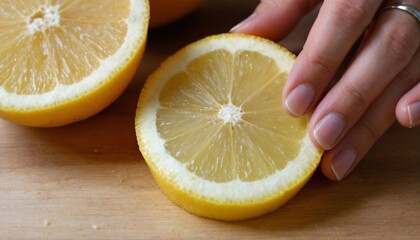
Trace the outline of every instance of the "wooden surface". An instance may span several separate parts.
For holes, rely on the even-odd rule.
[[[235,7],[235,1],[211,0],[192,15],[174,24],[150,32],[148,47],[142,64],[133,82],[127,90],[116,102],[99,114],[85,121],[64,127],[49,129],[27,128],[0,120],[0,239],[183,239],[187,238],[246,239],[276,238],[327,239],[419,239],[420,232],[420,128],[407,130],[395,125],[384,135],[350,176],[340,183],[330,182],[318,171],[300,193],[288,203],[275,212],[259,218],[235,223],[229,223],[205,219],[190,214],[177,207],[161,193],[146,166],[136,144],[134,129],[134,114],[139,92],[144,81],[163,59],[185,45],[208,35],[228,31],[234,24],[248,15],[256,5],[257,1],[243,1]],[[301,41],[286,40],[286,45],[297,51]]]

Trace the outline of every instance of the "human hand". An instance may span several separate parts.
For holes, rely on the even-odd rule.
[[[308,130],[313,142],[326,150],[321,160],[321,168],[325,176],[333,180],[340,180],[347,176],[378,139],[396,119],[402,125],[410,128],[420,124],[420,23],[412,14],[399,10],[388,10],[377,13],[381,7],[396,2],[376,0],[357,0],[353,1],[343,0],[324,0],[304,46],[293,67],[283,91],[283,105],[292,116],[300,116],[313,111]],[[319,4],[321,0],[262,0],[252,15],[231,30],[235,32],[254,34],[274,40],[279,40],[292,30],[301,17]],[[405,0],[404,3],[420,10],[420,0]],[[354,46],[356,51],[348,64],[343,64]],[[345,66],[337,81],[334,80],[339,68]]]

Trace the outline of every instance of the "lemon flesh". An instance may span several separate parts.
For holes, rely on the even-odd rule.
[[[175,159],[185,165],[188,170],[201,177],[210,181],[221,182],[227,182],[235,180],[246,181],[252,181],[265,178],[277,171],[283,169],[290,159],[295,159],[300,148],[300,141],[306,133],[304,126],[307,118],[293,118],[287,115],[281,106],[281,96],[280,92],[285,82],[286,74],[279,69],[274,61],[259,53],[246,50],[231,53],[226,50],[215,50],[197,58],[187,65],[186,70],[178,73],[170,79],[160,93],[156,124],[159,134],[165,141],[165,148]]]
[[[17,0],[0,3],[0,54],[0,116],[9,120],[26,125],[37,126],[50,126],[61,125],[83,119],[96,113],[105,107],[118,97],[131,79],[143,54],[149,13],[148,4],[145,0],[133,0],[113,1],[109,0],[73,1],[69,0],[57,1],[38,1]]]
[[[308,116],[297,118],[290,117],[284,110],[281,104],[281,92],[294,59],[293,55],[276,44],[260,38],[234,34],[223,34],[203,39],[183,49],[170,58],[148,79],[140,97],[136,120],[136,128],[140,149],[154,176],[162,189],[173,201],[192,213],[207,217],[226,220],[238,220],[258,216],[275,209],[294,195],[310,177],[318,164],[322,151],[312,144],[307,133]]]

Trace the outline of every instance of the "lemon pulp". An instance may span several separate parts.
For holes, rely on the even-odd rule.
[[[47,93],[59,85],[71,85],[83,79],[99,67],[101,61],[114,54],[123,42],[127,32],[127,24],[126,20],[130,12],[130,1],[83,1],[83,3],[72,1],[46,1],[42,4],[29,1],[15,0],[9,5],[3,4],[2,8],[8,13],[0,15],[0,25],[2,45],[0,47],[0,66],[0,85],[8,92],[22,95]],[[8,25],[13,23],[13,28]]]
[[[225,50],[216,50],[199,57],[188,64],[185,70],[174,75],[163,88],[159,98],[160,105],[157,114],[157,128],[160,135],[165,141],[165,147],[174,158],[186,165],[188,170],[205,179],[217,182],[226,182],[238,179],[242,181],[251,181],[264,178],[285,167],[288,161],[295,158],[300,149],[300,140],[305,136],[306,132],[303,126],[307,123],[305,118],[292,118],[286,114],[281,105],[281,93],[287,75],[279,69],[273,60],[258,53],[245,50],[232,54]]]
[[[238,34],[221,34],[205,38],[189,45],[167,59],[147,80],[139,99],[136,115],[136,133],[140,150],[153,175],[163,192],[174,202],[190,212],[202,216],[230,221],[255,217],[274,210],[292,197],[302,188],[315,170],[320,160],[322,150],[313,145],[307,132],[308,116],[297,118],[290,117],[284,110],[281,103],[283,87],[295,57],[289,52],[275,43],[253,36]]]
[[[16,123],[32,126],[60,126],[87,118],[105,108],[119,96],[133,77],[143,55],[146,40],[149,15],[149,8],[147,0],[124,0],[120,1],[106,0],[75,1],[69,0],[47,0],[29,1],[18,0],[0,2],[0,83],[0,117]]]

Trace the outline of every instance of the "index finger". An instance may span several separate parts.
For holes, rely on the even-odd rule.
[[[231,32],[243,33],[256,35],[273,40],[279,40],[288,34],[297,24],[302,17],[316,6],[322,0],[261,0],[260,4],[258,5],[253,14],[252,14],[246,19],[231,29]]]
[[[283,92],[283,101],[285,108],[291,115],[300,116],[313,109],[322,96],[326,88],[336,72],[338,68],[352,47],[358,40],[372,20],[382,1],[376,0],[355,1],[341,0],[327,0],[323,2],[317,18],[312,28],[302,51],[298,57],[290,73]]]

